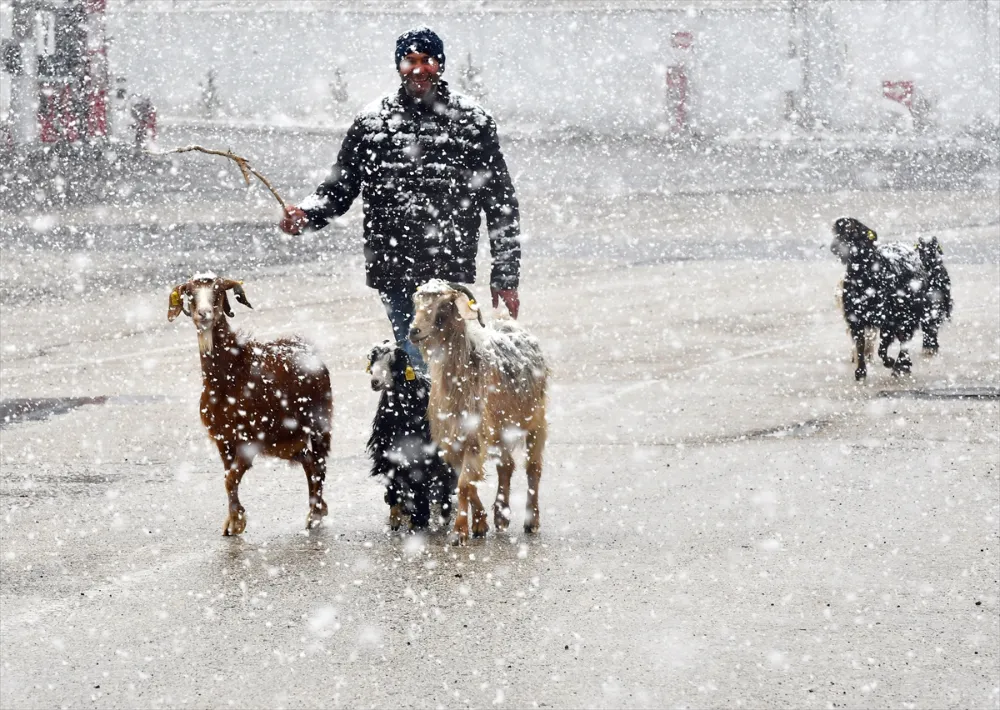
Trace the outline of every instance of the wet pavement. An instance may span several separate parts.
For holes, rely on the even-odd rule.
[[[162,201],[140,221],[127,211],[63,211],[29,234],[6,225],[0,274],[2,424],[0,458],[0,706],[5,707],[755,707],[998,707],[1000,534],[1000,211],[994,193],[974,190],[613,195],[524,189],[523,319],[552,360],[550,436],[542,485],[542,531],[533,537],[519,532],[526,497],[523,472],[514,475],[512,531],[453,549],[440,529],[425,536],[391,534],[379,485],[368,476],[364,445],[376,403],[363,368],[369,346],[389,335],[383,311],[362,280],[357,215],[317,235],[289,241],[271,230],[274,205],[253,199]],[[312,340],[331,371],[335,398],[334,440],[327,489],[331,514],[325,527],[306,534],[307,493],[301,469],[281,462],[258,461],[240,488],[250,523],[243,537],[222,538],[225,504],[221,465],[199,422],[200,375],[195,334],[188,320],[165,321],[170,287],[206,268],[243,280],[254,311],[238,308],[234,323],[263,339],[296,332]],[[955,318],[943,329],[938,357],[915,355],[913,375],[899,379],[874,366],[865,385],[853,382],[849,340],[833,295],[843,269],[826,249],[833,218],[869,214],[885,239],[939,234],[955,290]]]

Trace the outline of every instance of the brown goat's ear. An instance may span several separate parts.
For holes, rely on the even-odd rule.
[[[182,285],[174,288],[170,294],[167,319],[172,322],[183,310],[183,298],[182,291],[185,287]]]
[[[233,280],[224,280],[223,285],[226,290],[232,289],[236,300],[240,303],[251,309],[253,308],[247,298],[244,290],[242,286],[242,282]]]

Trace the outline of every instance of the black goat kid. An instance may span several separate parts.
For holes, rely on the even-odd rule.
[[[843,283],[842,304],[845,318],[857,353],[856,380],[863,380],[867,374],[865,358],[866,330],[878,329],[879,333],[878,353],[885,366],[892,369],[894,375],[910,373],[912,362],[905,348],[919,326],[923,332],[923,345],[926,352],[933,355],[938,349],[938,331],[942,322],[951,317],[952,303],[950,280],[941,256],[942,251],[936,238],[921,239],[916,248],[900,243],[878,245],[876,232],[854,218],[840,218],[833,226],[834,237],[830,249],[848,267]],[[899,340],[899,353],[894,359],[888,355],[888,349],[895,340]]]
[[[457,486],[457,476],[451,467],[447,465],[431,439],[427,411],[430,381],[427,376],[414,370],[405,351],[389,341],[371,349],[367,370],[370,374],[372,390],[382,391],[367,449],[372,459],[371,475],[384,479],[386,485],[385,500],[390,507],[390,527],[397,531],[406,515],[410,520],[410,528],[423,529],[429,525],[431,503],[438,503],[445,522],[452,513],[451,496]]]

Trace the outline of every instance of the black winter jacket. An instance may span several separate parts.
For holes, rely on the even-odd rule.
[[[517,288],[519,280],[520,244],[519,207],[498,140],[495,123],[483,109],[465,97],[451,93],[445,81],[440,82],[433,106],[414,101],[401,87],[395,95],[387,96],[357,117],[347,133],[330,175],[302,205],[313,228],[323,228],[331,218],[344,214],[362,190],[367,284],[376,289],[412,287],[435,277],[462,283],[474,283],[481,212],[485,212],[493,262],[490,283],[496,289]]]

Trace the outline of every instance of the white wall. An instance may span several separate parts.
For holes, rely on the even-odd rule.
[[[1000,109],[1000,58],[997,50],[999,2],[979,0],[854,0],[829,4],[831,23],[837,42],[828,42],[829,53],[823,69],[833,75],[830,90],[826,95],[825,111],[835,125],[851,126],[872,124],[883,80],[909,80],[935,104],[935,119],[941,126],[955,128],[984,117],[996,123]]]
[[[422,5],[438,12],[327,9],[293,2],[254,2],[241,9],[214,9],[211,2],[136,3],[111,0],[108,10],[114,72],[127,76],[131,90],[151,96],[164,115],[198,115],[199,84],[213,66],[221,95],[239,117],[309,116],[328,107],[327,83],[338,65],[348,81],[351,113],[397,86],[393,63],[394,37],[416,24],[429,24],[444,37],[452,81],[470,51],[490,92],[484,103],[506,124],[567,124],[595,130],[651,131],[664,122],[664,70],[677,56],[669,46],[672,31],[690,28],[696,35],[690,58],[694,116],[700,129],[710,134],[781,129],[789,70],[790,4],[780,2],[729,12],[691,2],[684,10],[569,10],[532,2],[528,11],[454,11],[444,2]],[[939,122],[948,130],[970,123],[977,115],[1000,122],[1000,61],[997,56],[998,0],[845,0],[806,3],[812,20],[814,108],[835,127],[870,128],[877,126],[882,79],[912,79],[936,101]]]

